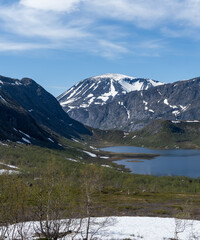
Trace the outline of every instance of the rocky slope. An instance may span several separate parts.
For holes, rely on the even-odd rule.
[[[131,91],[126,94],[119,94],[119,96],[112,99],[104,104],[92,104],[86,107],[82,106],[79,102],[80,107],[70,104],[74,104],[73,102],[64,104],[61,97],[60,102],[65,110],[68,108],[69,115],[73,118],[89,126],[102,129],[118,129],[128,131],[133,131],[141,129],[155,119],[182,120],[194,121],[200,119],[200,109],[199,105],[200,99],[200,78],[195,78],[193,79],[184,81],[180,81],[170,84],[166,84],[162,85],[158,83],[159,86],[149,87],[151,88],[145,88],[139,91]],[[90,88],[90,84],[85,90]]]
[[[31,117],[29,113],[0,88],[0,140],[9,142],[10,141],[19,143],[34,144],[42,146],[52,147],[59,146],[57,142],[51,134],[46,131]]]
[[[13,141],[16,140],[28,143],[33,143],[34,139],[51,142],[55,142],[55,140],[52,141],[51,136],[52,134],[57,133],[68,138],[77,137],[79,138],[81,134],[90,134],[90,132],[80,123],[70,118],[67,113],[65,113],[55,98],[34,81],[27,78],[20,80],[0,76],[0,121],[1,125],[0,132],[0,139]]]

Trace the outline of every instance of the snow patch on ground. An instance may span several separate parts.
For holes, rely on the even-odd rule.
[[[66,159],[73,162],[79,162],[79,161],[74,159],[68,158]]]
[[[4,146],[8,146],[9,145],[2,142],[0,142],[0,145]]]
[[[175,124],[180,123],[180,121],[170,121]]]
[[[189,120],[185,122],[192,123],[196,123],[200,122],[200,121],[196,120]]]
[[[113,168],[111,166],[107,165],[101,165],[102,167]]]
[[[92,149],[96,150],[98,149],[92,146],[88,146]]]
[[[15,174],[19,174],[19,171],[11,170],[1,169],[0,171],[0,175],[6,174],[10,175]]]
[[[92,157],[97,157],[97,155],[93,153],[86,151],[82,151]]]
[[[79,143],[81,143],[79,141],[73,138],[72,139],[73,141]]]
[[[1,165],[11,168],[15,169],[19,169],[19,168],[13,165],[6,164],[2,162],[0,162],[0,166]]]

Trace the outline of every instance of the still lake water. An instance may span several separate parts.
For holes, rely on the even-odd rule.
[[[127,162],[131,159],[125,159],[120,161],[116,161],[115,163],[124,165],[128,168],[134,173],[139,174],[144,174],[160,176],[186,176],[195,178],[200,177],[200,150],[186,150],[180,149],[160,150],[156,150],[139,147],[120,146],[116,147],[112,147],[102,148],[101,150],[114,152],[119,153],[148,153],[159,154],[160,156],[150,160],[132,159],[134,160],[138,160],[142,162]]]

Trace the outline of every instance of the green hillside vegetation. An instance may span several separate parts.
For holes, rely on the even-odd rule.
[[[96,146],[100,147],[109,146],[123,145],[143,147],[163,149],[173,148],[192,149],[200,149],[200,122],[185,122],[187,121],[174,122],[167,120],[156,120],[151,123],[141,130],[134,132],[127,133],[122,131],[111,130],[105,131],[99,130],[97,129],[93,130],[93,135],[91,138],[90,136],[86,137],[87,140],[93,142]]]
[[[48,185],[52,179],[56,181],[53,185],[55,186],[55,195],[52,193],[55,199],[63,197],[64,201],[56,211],[61,218],[68,217],[70,213],[75,217],[87,216],[83,203],[85,198],[84,181],[89,181],[91,186],[98,179],[98,184],[92,189],[91,197],[93,206],[91,212],[91,216],[116,215],[133,215],[156,216],[175,216],[176,214],[187,210],[191,217],[200,219],[200,180],[184,177],[162,177],[139,175],[123,172],[121,167],[118,171],[114,168],[104,167],[100,166],[98,159],[92,159],[84,155],[81,151],[71,147],[63,151],[46,149],[33,146],[18,145],[8,147],[4,146],[0,146],[0,161],[9,164],[13,164],[20,168],[20,174],[16,175],[0,175],[1,191],[0,197],[1,204],[1,211],[7,209],[7,213],[14,218],[6,220],[12,223],[16,220],[37,220],[39,216],[34,215],[35,210],[41,202],[37,202],[38,194],[45,194],[42,198],[45,202],[50,186]],[[25,216],[15,216],[16,213],[14,205],[18,206],[18,202],[23,203],[23,207]],[[66,159],[70,157],[77,160],[77,156],[82,157],[82,161],[76,162]],[[1,223],[5,222],[4,213],[0,212]],[[69,207],[69,203],[74,212],[68,212]],[[105,165],[109,161],[103,160]],[[7,204],[12,204],[7,208]],[[79,143],[73,143],[74,146]],[[46,218],[43,215],[42,219]],[[86,162],[91,164],[85,164]]]

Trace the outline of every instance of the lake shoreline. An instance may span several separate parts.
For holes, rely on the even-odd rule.
[[[93,143],[94,147],[101,149],[103,148],[118,147],[136,147],[149,149],[156,150],[174,150],[178,149],[183,150],[200,150],[200,147],[187,147],[189,148],[185,147],[186,148],[182,147],[179,147],[171,148],[167,146],[161,148],[159,147],[152,146],[138,145],[132,145],[115,143],[105,142],[101,143],[103,142],[99,143],[101,144],[94,144]]]
[[[111,156],[110,160],[119,165],[123,165],[125,169],[129,169],[131,173],[138,174],[146,175],[163,176],[185,176],[193,178],[200,178],[200,150],[176,149],[166,149],[162,150],[137,147],[125,146],[116,146],[114,147],[103,148],[100,150],[110,152]]]
[[[124,159],[142,159],[149,160],[154,159],[154,158],[159,156],[159,154],[153,154],[137,153],[117,153],[110,151],[102,151],[100,152],[107,156],[108,156],[110,161],[120,161]]]

